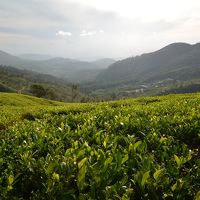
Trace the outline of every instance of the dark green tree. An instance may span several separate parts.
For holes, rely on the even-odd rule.
[[[30,86],[30,93],[37,97],[44,97],[46,95],[47,91],[46,90],[42,85],[38,84],[34,84]]]
[[[79,89],[78,85],[74,84],[72,84],[71,88],[71,92],[72,102],[74,102],[77,97],[79,93]]]

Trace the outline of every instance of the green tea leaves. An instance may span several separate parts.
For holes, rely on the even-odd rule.
[[[158,171],[157,169],[153,175],[154,178],[157,182],[159,178],[162,174],[164,170],[165,169],[158,169]]]
[[[86,163],[87,159],[88,158],[85,158],[81,160],[78,164],[78,176],[77,183],[79,190],[82,190],[84,187],[85,179],[85,175],[87,171]]]
[[[181,157],[180,159],[177,155],[174,155],[174,158],[178,167],[180,167],[182,163],[181,161]]]
[[[169,198],[178,199],[199,199],[199,181],[200,177],[199,168],[200,161],[199,154],[200,100],[200,94],[158,97],[159,101],[147,105],[141,104],[140,99],[131,99],[120,101],[83,104],[69,104],[62,106],[47,106],[7,107],[1,107],[0,124],[5,124],[6,129],[0,130],[0,199],[117,199],[165,199]],[[35,121],[19,118],[24,113],[29,113],[34,116]],[[147,102],[153,100],[149,97],[141,100]]]
[[[144,173],[142,177],[141,186],[143,187],[146,183],[150,175],[150,171],[148,171]]]

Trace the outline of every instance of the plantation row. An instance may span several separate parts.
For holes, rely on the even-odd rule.
[[[90,104],[84,104],[23,106],[1,105],[1,111],[0,122],[1,126],[0,135],[0,199],[112,199],[121,200],[134,199],[200,199],[200,93],[190,95],[178,95],[161,97],[143,98],[113,102]]]

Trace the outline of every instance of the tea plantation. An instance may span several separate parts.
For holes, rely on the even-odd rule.
[[[113,102],[78,104],[65,104],[22,95],[0,93],[0,199],[41,199],[54,199],[63,200],[80,199],[91,200],[96,199],[109,200],[148,199],[156,200],[165,199],[191,199],[200,200],[200,94],[176,95],[130,99]]]

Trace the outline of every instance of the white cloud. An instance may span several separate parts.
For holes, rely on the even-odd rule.
[[[118,13],[121,16],[127,17],[132,19],[136,19],[141,18],[144,20],[152,21],[165,19],[172,20],[179,18],[180,16],[187,15],[189,10],[190,14],[191,14],[191,10],[193,11],[194,9],[199,7],[200,3],[200,1],[198,0],[167,0],[169,1],[153,0],[150,1],[148,0],[97,0],[69,0],[67,1],[75,2],[80,5],[82,5],[95,8],[95,9],[105,11]]]
[[[43,1],[35,0],[20,0],[18,1],[10,0],[0,2],[0,39],[1,49],[18,54],[19,50],[23,53],[25,52],[32,53],[39,51],[43,54],[49,54],[66,57],[75,57],[78,59],[90,57],[96,58],[105,57],[126,57],[129,55],[135,55],[158,49],[170,43],[179,41],[191,43],[199,42],[200,28],[200,0],[170,0],[166,1],[156,0],[86,0],[47,0]],[[22,43],[24,40],[29,42]]]
[[[105,31],[101,29],[100,31],[99,29],[99,33],[103,34],[104,32],[105,34]]]
[[[98,32],[94,31],[89,31],[83,30],[80,35],[82,37],[88,36],[92,36],[96,34]]]
[[[71,32],[67,32],[60,30],[56,33],[56,36],[66,36],[71,37],[72,35],[72,33]]]

